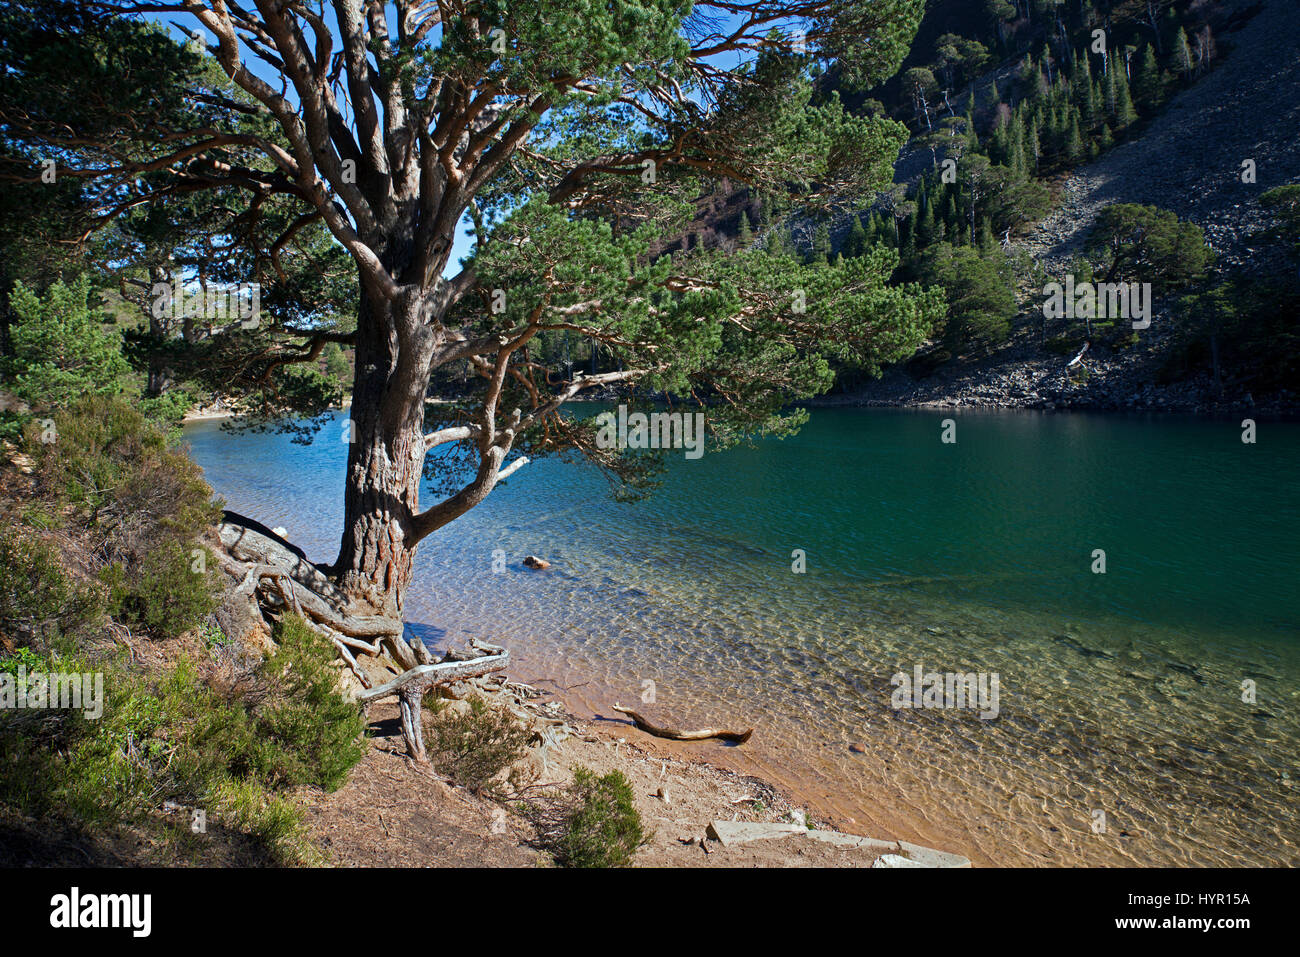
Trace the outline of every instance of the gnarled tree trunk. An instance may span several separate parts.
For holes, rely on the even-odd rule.
[[[397,639],[385,642],[395,659],[408,668],[416,662],[400,637],[405,593],[411,579],[415,545],[412,523],[419,510],[419,491],[426,449],[424,437],[424,404],[430,358],[436,341],[427,318],[433,306],[428,298],[409,291],[394,301],[377,300],[363,293],[358,327],[351,421],[347,424],[349,447],[345,493],[344,526],[339,555],[333,569],[338,585],[354,604],[353,612],[393,618]]]

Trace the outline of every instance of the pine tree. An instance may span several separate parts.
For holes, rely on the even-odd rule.
[[[1171,51],[1171,68],[1182,74],[1185,83],[1190,83],[1194,66],[1194,60],[1185,29],[1180,25],[1175,35]]]
[[[741,248],[746,248],[752,243],[753,237],[752,229],[747,214],[742,210],[739,217],[738,230],[738,243]]]
[[[992,133],[988,141],[988,155],[996,162],[1005,164],[1008,156],[1008,149],[1006,124],[1000,115],[995,119],[995,125]]]
[[[1122,130],[1138,119],[1131,96],[1128,81],[1123,70],[1117,69],[1112,71],[1115,76],[1115,106],[1112,116],[1116,128]]]
[[[1114,121],[1116,113],[1117,87],[1116,70],[1112,69],[1107,71],[1103,87],[1104,93],[1104,115]]]
[[[1066,160],[1071,163],[1077,163],[1085,157],[1085,149],[1080,129],[1078,114],[1077,110],[1071,110],[1069,124],[1064,147],[1064,152]]]
[[[853,258],[862,256],[867,248],[867,233],[863,226],[860,216],[856,215],[852,216],[850,228],[841,249],[845,257]]]
[[[918,214],[915,204],[912,211],[901,225],[901,236],[902,244],[900,252],[900,260],[905,263],[910,262],[915,258],[917,246]]]
[[[1024,120],[1022,114],[1018,111],[1012,118],[1008,137],[1009,161],[1007,165],[1011,168],[1014,180],[1018,181],[1024,179],[1028,172],[1028,165],[1026,153],[1026,137]]]
[[[1161,98],[1161,76],[1153,48],[1149,43],[1143,49],[1133,81],[1133,90],[1138,108],[1146,115],[1150,115],[1157,107]]]
[[[1102,112],[1101,105],[1103,101],[1101,88],[1095,79],[1089,84],[1082,99],[1081,108],[1081,113],[1085,126],[1091,130],[1100,120]]]
[[[810,261],[814,263],[822,264],[830,262],[831,244],[828,226],[824,223],[820,223],[814,231]]]

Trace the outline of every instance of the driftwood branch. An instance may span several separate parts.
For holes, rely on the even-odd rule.
[[[715,738],[740,743],[748,741],[753,732],[753,728],[741,732],[710,728],[691,731],[685,731],[655,725],[637,712],[614,704],[613,710],[630,717],[637,728],[649,734],[662,738],[683,741],[705,740]]]

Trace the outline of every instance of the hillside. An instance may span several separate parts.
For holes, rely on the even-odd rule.
[[[1284,3],[1237,3],[1238,28],[1222,37],[1233,49],[1214,70],[1177,95],[1136,135],[1054,183],[1052,212],[1007,251],[1025,250],[1044,268],[1049,279],[1061,279],[1073,257],[1078,256],[1101,208],[1118,203],[1156,205],[1204,228],[1207,244],[1215,253],[1214,275],[1272,276],[1288,267],[1279,247],[1259,240],[1267,221],[1258,199],[1269,188],[1300,181],[1300,47],[1293,41],[1300,27],[1300,5]],[[1079,385],[1065,380],[1062,356],[1044,353],[1038,344],[1039,317],[1031,289],[1028,293],[1031,308],[1020,313],[1007,342],[990,354],[943,366],[930,377],[916,378],[899,368],[851,395],[832,396],[833,403],[1113,409],[1134,408],[1205,411],[1245,408],[1281,412],[1294,411],[1297,397],[1289,390],[1257,395],[1247,386],[1235,388],[1227,381],[1223,396],[1216,395],[1208,371],[1170,381],[1164,367],[1177,332],[1170,301],[1160,301],[1139,346],[1119,353],[1096,347],[1088,354],[1089,380]],[[1257,183],[1241,183],[1241,163],[1248,158],[1256,163]]]

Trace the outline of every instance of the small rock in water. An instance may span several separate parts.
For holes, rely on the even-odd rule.
[[[550,563],[547,561],[532,555],[528,555],[523,560],[523,565],[531,569],[542,570],[550,568]]]
[[[867,749],[865,745],[858,742],[850,743],[849,752],[857,754],[863,754],[867,753]]]

